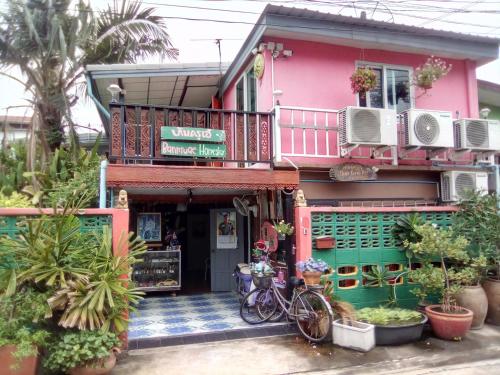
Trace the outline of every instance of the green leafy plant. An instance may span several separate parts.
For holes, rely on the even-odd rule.
[[[8,196],[4,194],[0,191],[0,208],[27,208],[34,207],[31,202],[31,200],[27,196],[14,191]]]
[[[49,353],[47,357],[44,361],[44,367],[54,372],[59,371],[65,372],[76,367],[92,367],[96,368],[103,367],[104,362],[110,355],[113,349],[117,348],[122,344],[115,334],[107,332],[97,331],[65,331],[54,340],[49,347]]]
[[[294,227],[289,223],[287,223],[283,220],[282,220],[278,222],[274,222],[273,226],[276,231],[279,235],[283,235],[288,236],[292,235],[294,231]]]
[[[416,283],[417,285],[409,291],[419,299],[421,304],[425,305],[428,304],[427,299],[429,295],[436,294],[442,294],[444,286],[444,275],[440,267],[434,267],[433,264],[428,263],[417,269],[410,271],[408,276],[412,282]]]
[[[465,249],[469,243],[464,237],[460,236],[455,237],[453,232],[448,229],[439,229],[433,225],[427,223],[416,227],[416,232],[422,237],[420,241],[416,243],[410,243],[405,240],[405,246],[409,246],[411,251],[425,264],[430,264],[435,259],[439,259],[441,266],[440,270],[443,274],[444,284],[442,291],[442,310],[445,312],[452,312],[456,310],[456,306],[454,296],[459,290],[458,286],[452,284],[450,279],[447,265],[450,261],[463,263],[468,262],[469,258]],[[423,286],[426,281],[421,280]]]
[[[484,256],[480,256],[475,258],[470,259],[470,261],[464,264],[460,265],[456,265],[451,267],[449,273],[449,277],[451,281],[455,284],[462,286],[476,286],[480,284],[484,277],[483,277],[488,266],[487,260]]]
[[[411,214],[402,216],[398,218],[392,230],[392,234],[398,247],[406,251],[407,257],[411,259],[413,256],[409,250],[409,246],[406,246],[405,243],[415,243],[421,240],[421,236],[415,231],[415,228],[420,225],[424,224],[424,221],[419,213],[416,212]]]
[[[470,257],[475,258],[481,256],[485,257],[488,262],[489,268],[500,280],[500,215],[498,214],[499,200],[495,194],[488,194],[484,195],[477,192],[467,192],[464,199],[459,202],[459,210],[452,216],[454,232],[463,236],[469,241],[467,251]]]
[[[377,325],[405,325],[413,323],[417,323],[422,321],[422,314],[416,311],[407,309],[395,308],[378,307],[376,308],[364,308],[356,311],[356,318],[361,321]]]
[[[30,356],[37,355],[39,349],[43,348],[47,340],[50,336],[46,323],[46,318],[50,317],[51,313],[50,309],[47,303],[47,294],[39,292],[32,288],[27,287],[20,290],[16,294],[9,296],[4,295],[0,296],[0,346],[13,345],[17,348],[14,353],[14,357],[18,360]]]

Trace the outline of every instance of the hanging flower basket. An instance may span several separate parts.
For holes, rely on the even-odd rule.
[[[432,88],[434,82],[445,76],[450,72],[452,68],[452,64],[448,64],[443,60],[434,56],[430,56],[426,61],[426,62],[415,69],[414,84],[422,89],[427,90]]]
[[[377,84],[377,75],[372,69],[364,67],[358,67],[355,71],[350,77],[351,83],[351,88],[354,94],[359,93],[360,97],[364,98],[367,92],[375,88]]]

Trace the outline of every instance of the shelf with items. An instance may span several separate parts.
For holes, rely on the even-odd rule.
[[[138,288],[146,292],[151,291],[176,291],[181,289],[181,254],[180,247],[176,250],[163,250],[147,251],[143,256],[143,261],[134,265],[132,276],[133,281],[136,283]]]

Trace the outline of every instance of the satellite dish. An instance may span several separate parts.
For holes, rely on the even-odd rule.
[[[257,206],[255,205],[250,206],[249,200],[237,197],[233,197],[233,204],[236,210],[240,215],[245,216],[249,216],[250,212],[252,212],[256,217],[257,213]]]

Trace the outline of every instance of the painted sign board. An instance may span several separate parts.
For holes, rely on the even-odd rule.
[[[164,155],[186,157],[220,158],[226,158],[226,145],[222,144],[213,144],[195,143],[183,142],[169,141],[163,140],[161,143],[161,154]]]
[[[187,140],[191,141],[214,142],[224,142],[226,139],[226,135],[224,130],[211,129],[203,128],[183,127],[179,127],[161,126],[161,139],[170,140]]]
[[[356,163],[345,163],[334,166],[330,169],[329,174],[330,178],[335,181],[350,181],[371,180],[375,180],[377,177],[376,171],[371,167]]]

